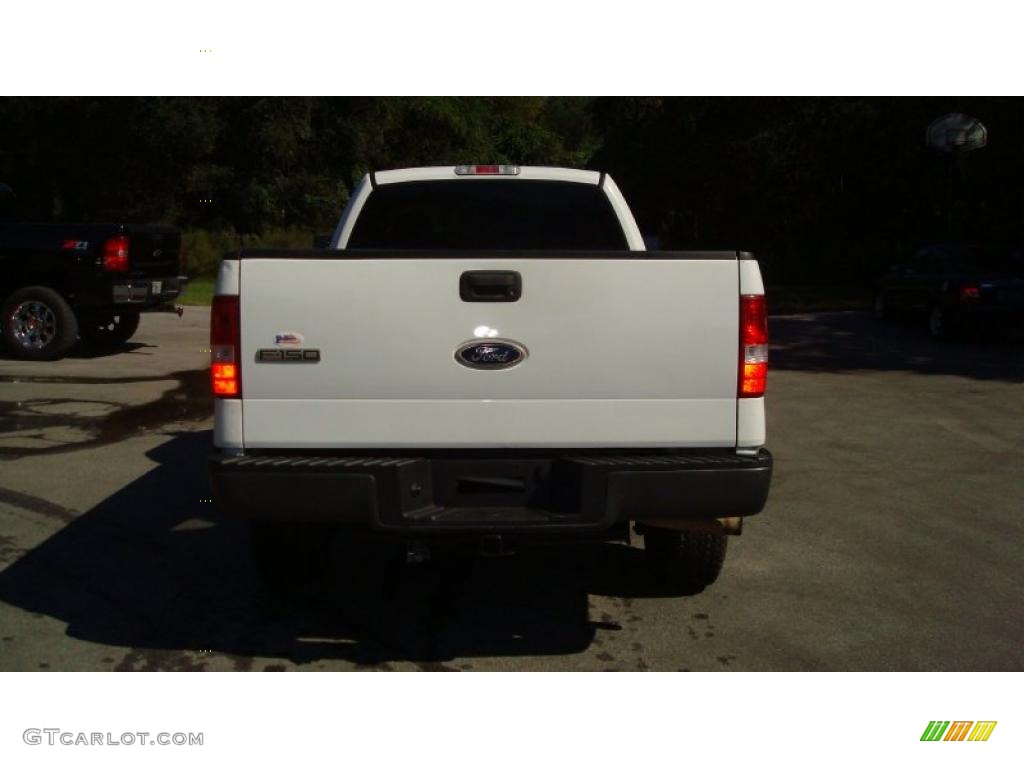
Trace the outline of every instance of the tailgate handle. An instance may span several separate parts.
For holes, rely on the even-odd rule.
[[[470,302],[514,302],[520,298],[522,291],[522,281],[520,273],[513,271],[468,271],[461,274],[460,282],[460,295],[463,301]]]

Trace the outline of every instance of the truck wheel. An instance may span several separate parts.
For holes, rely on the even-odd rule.
[[[671,589],[700,589],[713,583],[718,577],[724,564],[728,540],[726,536],[714,534],[647,529],[644,533],[645,554],[648,564],[657,580]]]
[[[263,581],[270,589],[288,591],[301,587],[315,579],[322,571],[329,548],[330,538],[322,525],[273,521],[250,521],[250,543],[254,562]]]
[[[2,319],[2,337],[7,348],[16,356],[30,360],[55,360],[64,356],[76,342],[78,335],[78,325],[74,312],[62,296],[52,289],[44,286],[32,286],[17,290],[5,301],[0,312]]]
[[[80,333],[82,338],[90,344],[98,346],[114,346],[124,343],[134,335],[138,328],[141,314],[137,311],[128,311],[110,315],[84,315],[80,321]]]

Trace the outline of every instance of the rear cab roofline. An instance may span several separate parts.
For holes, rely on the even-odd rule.
[[[470,181],[479,179],[498,180],[527,180],[560,181],[597,185],[601,183],[601,172],[566,168],[535,166],[517,166],[518,174],[456,175],[456,166],[433,166],[426,167],[398,169],[374,172],[373,181],[378,185],[416,181],[452,180],[457,179]]]
[[[599,186],[607,197],[625,234],[630,251],[646,251],[642,236],[630,209],[621,192],[610,176],[602,172],[577,169],[539,166],[517,166],[518,174],[457,175],[455,166],[431,166],[380,171],[366,174],[356,187],[332,237],[329,248],[345,250],[356,221],[367,199],[377,186],[404,182],[460,180],[469,183],[475,180],[538,181],[555,181]]]

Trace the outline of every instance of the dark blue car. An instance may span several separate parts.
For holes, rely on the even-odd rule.
[[[936,244],[921,248],[907,262],[892,266],[876,287],[874,309],[876,317],[881,320],[903,319],[926,323],[932,337],[946,338],[968,332],[1020,330],[1024,325],[1024,249],[992,245],[956,244]]]

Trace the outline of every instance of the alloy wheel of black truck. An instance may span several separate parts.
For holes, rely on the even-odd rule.
[[[90,344],[98,346],[112,346],[124,343],[134,335],[138,328],[140,320],[140,313],[136,311],[128,311],[115,314],[110,314],[102,316],[92,315],[84,315],[80,321],[80,333],[82,338]]]
[[[657,581],[666,588],[683,590],[703,588],[715,582],[721,572],[725,559],[728,541],[727,536],[707,533],[672,531],[648,528],[644,533],[645,557]]]
[[[6,347],[13,354],[24,359],[46,361],[59,359],[65,355],[77,341],[78,325],[74,312],[66,301],[53,289],[42,286],[31,286],[15,291],[4,303],[0,314],[3,323],[2,336]]]

